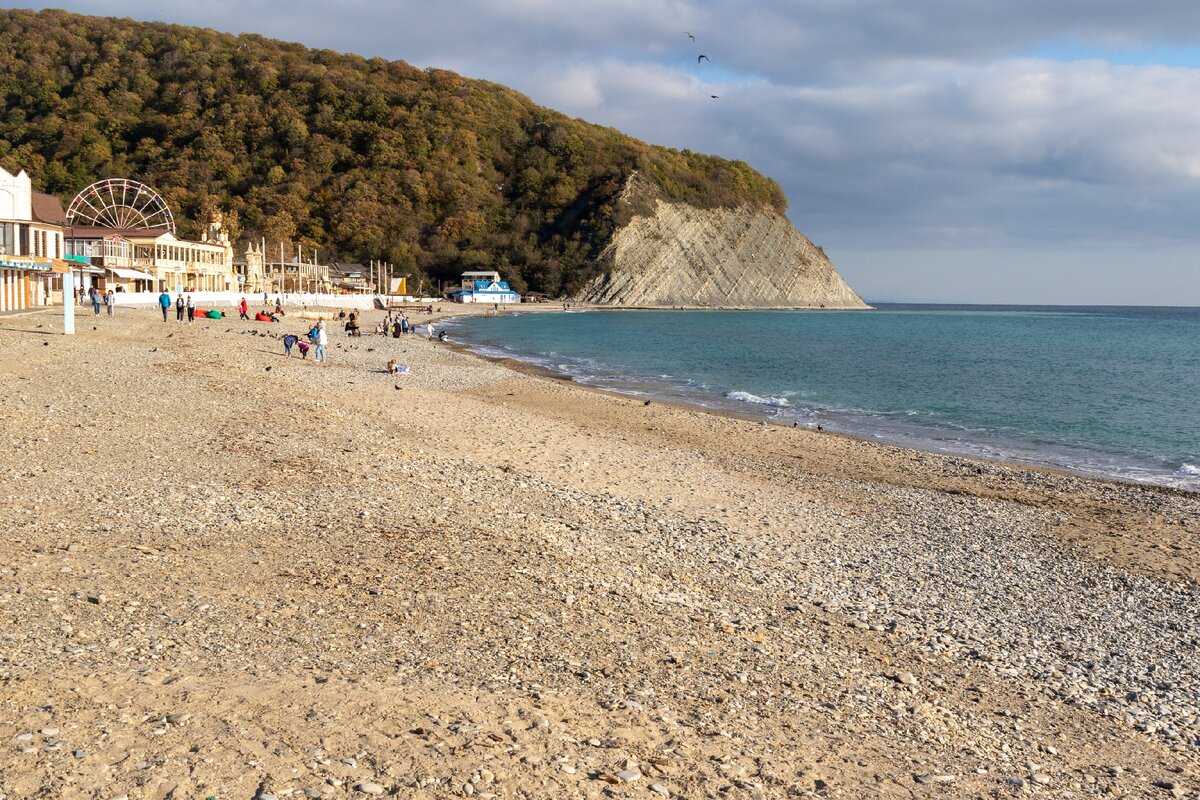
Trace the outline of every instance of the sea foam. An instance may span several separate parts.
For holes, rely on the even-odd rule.
[[[790,407],[790,403],[786,398],[778,397],[762,397],[748,392],[740,391],[734,391],[725,394],[726,398],[737,401],[783,408]]]

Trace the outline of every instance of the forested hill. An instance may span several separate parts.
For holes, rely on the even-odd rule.
[[[664,198],[707,208],[759,204],[783,210],[787,203],[779,186],[741,162],[651,146],[609,129],[558,114],[505,87],[437,70],[289,44],[253,35],[232,36],[205,29],[44,11],[0,10],[0,166],[27,169],[36,187],[69,201],[78,190],[103,177],[132,177],[162,192],[183,224],[182,235],[196,235],[209,208],[224,209],[237,238],[297,241],[343,260],[383,259],[435,278],[456,276],[465,269],[495,266],[519,288],[556,293],[575,290],[596,273],[592,259],[619,223],[616,199],[633,170],[657,184]]]

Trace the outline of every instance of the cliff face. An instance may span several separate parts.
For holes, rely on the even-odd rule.
[[[600,257],[604,272],[575,297],[579,301],[603,304],[645,306],[697,306],[769,308],[868,308],[860,296],[845,282],[822,251],[796,229],[784,215],[772,210],[748,207],[706,210],[656,199],[642,206],[648,209],[618,231]]]

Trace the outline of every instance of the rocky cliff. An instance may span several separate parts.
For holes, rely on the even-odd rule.
[[[860,296],[844,281],[822,250],[800,233],[782,213],[769,209],[746,206],[732,209],[703,209],[646,196],[646,188],[631,182],[621,203],[637,203],[641,208],[628,224],[619,229],[599,258],[605,271],[575,297],[581,302],[638,306],[691,306],[777,308],[868,308]]]

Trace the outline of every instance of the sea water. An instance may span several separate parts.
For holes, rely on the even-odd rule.
[[[1014,307],[883,305],[872,311],[594,311],[582,313],[508,313],[495,317],[464,317],[450,323],[451,335],[484,354],[522,359],[599,388],[715,409],[758,413],[780,423],[816,427],[926,450],[1061,468],[1084,474],[1200,490],[1200,308]]]

